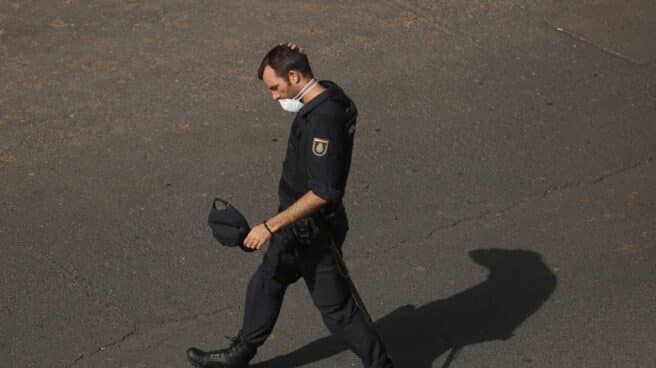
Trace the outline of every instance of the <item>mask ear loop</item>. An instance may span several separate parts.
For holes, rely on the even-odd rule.
[[[308,87],[310,83],[306,84],[294,97],[291,98],[294,100],[298,99],[298,98],[301,94],[305,92],[305,91]]]
[[[312,79],[309,83],[305,85],[297,95],[292,98],[295,100],[300,100],[310,89],[310,87],[312,87],[316,84],[316,80],[314,79]]]
[[[313,79],[313,81],[312,81],[301,90],[302,94],[296,98],[294,98],[300,101],[310,90],[311,90],[316,86],[318,82],[317,81]],[[310,87],[306,89],[305,88],[305,87]]]

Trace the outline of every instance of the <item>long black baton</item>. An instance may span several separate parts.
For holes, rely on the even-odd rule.
[[[348,270],[343,259],[342,253],[337,247],[333,238],[332,237],[329,245],[334,255],[337,265],[338,269],[340,273],[348,282],[351,293],[357,306],[361,311],[364,315],[369,326],[373,328],[373,321],[362,300],[351,278]]]

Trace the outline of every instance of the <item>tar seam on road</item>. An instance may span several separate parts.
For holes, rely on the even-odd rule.
[[[625,56],[617,52],[612,51],[599,46],[592,42],[581,36],[568,31],[561,27],[557,26],[550,22],[547,18],[543,18],[545,23],[551,28],[557,32],[562,33],[575,40],[580,41],[599,50],[608,55],[618,58],[622,60],[636,65],[642,64]]]

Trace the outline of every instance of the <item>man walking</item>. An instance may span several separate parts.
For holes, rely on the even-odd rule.
[[[348,228],[347,216],[342,202],[350,166],[357,114],[356,106],[338,85],[332,82],[314,79],[307,56],[292,44],[276,46],[265,55],[258,70],[258,75],[284,110],[296,114],[292,125],[278,190],[280,203],[278,213],[252,229],[244,241],[245,247],[258,250],[269,240],[263,261],[249,282],[242,327],[229,348],[207,352],[194,348],[187,349],[188,359],[200,368],[236,368],[247,367],[249,362],[274,328],[287,287],[302,277],[328,329],[358,355],[366,368],[388,368],[393,366],[379,337],[368,322],[365,313],[357,304],[351,292],[346,274],[338,259]]]

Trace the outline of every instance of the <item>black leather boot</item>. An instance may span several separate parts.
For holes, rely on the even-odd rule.
[[[248,362],[256,355],[257,348],[250,344],[241,341],[239,337],[229,338],[232,342],[228,348],[219,350],[205,352],[205,351],[192,347],[187,350],[187,357],[191,363],[200,368],[248,368]]]

